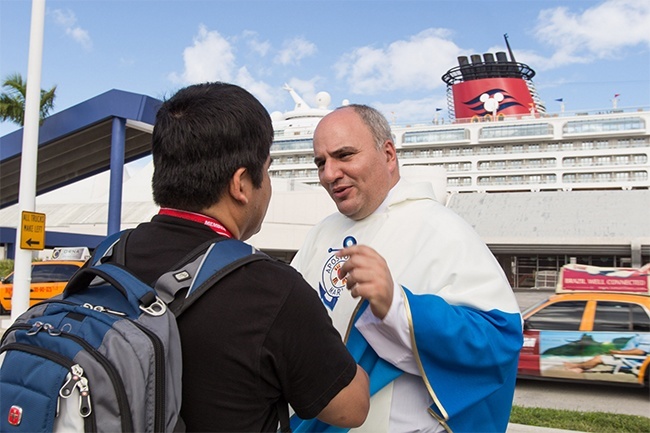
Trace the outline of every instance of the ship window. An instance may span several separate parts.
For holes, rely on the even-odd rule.
[[[469,132],[464,129],[454,129],[452,130],[428,131],[408,132],[404,134],[403,141],[404,144],[426,143],[430,143],[467,140]]]
[[[487,127],[482,128],[480,132],[480,138],[485,139],[495,138],[518,137],[548,135],[552,135],[552,126],[546,123],[541,123],[539,124],[515,125]]]
[[[591,133],[597,133],[614,131],[645,130],[645,122],[640,117],[626,117],[622,118],[577,121],[569,121],[563,128],[564,133],[572,134]]]
[[[277,151],[288,150],[303,150],[307,149],[311,150],[313,146],[313,141],[310,139],[306,140],[278,140],[274,141],[271,147],[271,152]]]
[[[580,173],[579,176],[580,181],[583,182],[587,182],[592,180],[593,178],[593,173]]]
[[[616,163],[620,165],[623,165],[628,163],[629,161],[629,156],[627,155],[617,155],[616,158]]]
[[[616,172],[615,175],[616,179],[619,180],[627,180],[629,176],[629,173],[625,172]]]
[[[600,172],[596,174],[597,178],[598,181],[602,182],[606,182],[610,180],[611,174],[611,173],[604,172]]]
[[[609,165],[611,161],[610,157],[606,156],[601,156],[597,158],[596,164],[599,165]]]

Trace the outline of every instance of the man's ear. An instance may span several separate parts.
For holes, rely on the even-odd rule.
[[[243,205],[248,203],[249,199],[250,181],[250,177],[245,167],[239,167],[233,175],[230,180],[229,187],[229,193],[233,199],[235,201]]]
[[[383,151],[387,159],[387,161],[395,161],[396,159],[396,149],[394,143],[390,140],[386,140],[383,145]]]

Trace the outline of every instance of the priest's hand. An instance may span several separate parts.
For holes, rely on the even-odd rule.
[[[337,256],[341,257],[348,256],[348,259],[339,270],[339,278],[346,278],[346,286],[354,298],[361,297],[369,301],[372,313],[379,319],[383,319],[388,312],[392,302],[394,286],[394,282],[386,261],[379,253],[370,247],[363,245],[354,245],[337,251]]]

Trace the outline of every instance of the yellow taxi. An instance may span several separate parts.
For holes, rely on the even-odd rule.
[[[607,268],[574,264],[564,265],[560,273],[555,295],[523,312],[524,322],[524,341],[519,360],[518,376],[522,378],[587,381],[648,386],[650,365],[650,264],[640,268]]]
[[[32,263],[31,272],[30,297],[29,305],[31,306],[39,302],[61,293],[72,276],[85,262],[90,255],[87,247],[75,247],[71,248],[56,248],[53,250],[52,259],[45,261]],[[0,314],[8,314],[11,310],[11,300],[13,292],[13,272],[0,281]]]

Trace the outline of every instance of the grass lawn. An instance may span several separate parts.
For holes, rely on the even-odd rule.
[[[605,433],[650,433],[650,418],[640,416],[612,414],[601,412],[580,412],[565,410],[513,406],[510,422],[520,424],[586,432]]]

